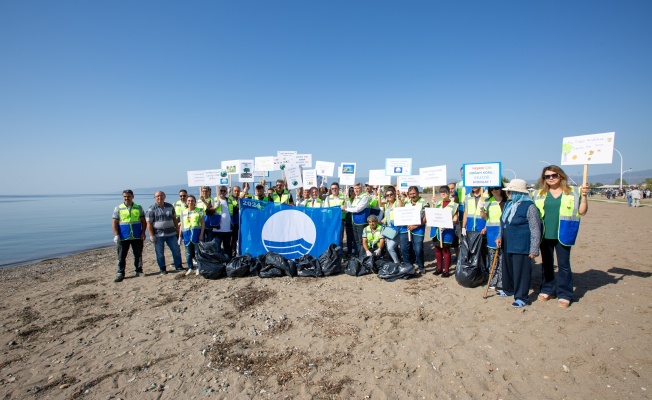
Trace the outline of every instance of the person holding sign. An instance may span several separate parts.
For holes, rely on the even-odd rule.
[[[538,297],[539,301],[546,301],[558,297],[558,305],[563,308],[569,307],[574,295],[572,274],[570,262],[570,249],[575,243],[580,223],[580,217],[585,215],[588,210],[587,195],[590,187],[585,183],[580,189],[568,186],[568,177],[560,167],[553,165],[548,165],[542,171],[539,183],[540,189],[534,197],[534,201],[540,212],[544,228],[543,239],[541,243],[542,269],[542,276],[541,291]],[[559,271],[556,278],[554,270],[554,253],[556,253]]]
[[[410,186],[408,190],[409,201],[405,202],[404,207],[415,207],[419,208],[421,216],[421,224],[417,225],[408,225],[406,230],[400,234],[400,241],[402,257],[404,263],[409,263],[413,260],[409,257],[413,254],[418,268],[417,273],[421,274],[425,273],[424,256],[423,242],[424,238],[426,218],[424,209],[430,206],[424,199],[420,197],[418,188],[415,186]]]
[[[211,188],[208,186],[203,186],[200,190],[200,198],[197,204],[197,208],[203,209],[204,215],[205,232],[204,239],[206,241],[211,241],[214,236],[212,231],[214,227],[218,227],[220,223],[221,216],[215,213],[214,204],[213,200],[211,197]]]
[[[182,210],[179,217],[180,223],[180,229],[182,234],[179,241],[183,240],[185,248],[186,258],[188,268],[186,275],[191,274],[194,268],[197,276],[200,273],[197,267],[193,267],[193,258],[196,259],[198,244],[203,238],[205,228],[204,223],[204,213],[202,209],[196,208],[196,199],[194,195],[189,195],[186,201],[187,207]]]
[[[496,245],[503,248],[503,291],[498,295],[502,297],[514,296],[513,308],[521,308],[529,305],[529,292],[533,259],[539,254],[539,245],[541,238],[541,227],[539,211],[530,197],[524,180],[514,178],[505,189],[509,200],[506,204],[501,220],[498,239],[496,239]]]
[[[499,291],[502,290],[502,256],[500,248],[497,247],[496,242],[500,228],[500,219],[508,197],[502,187],[493,187],[489,190],[491,196],[486,204],[485,208],[481,209],[481,217],[486,220],[486,238],[487,252],[486,265],[491,266],[494,259],[495,253],[498,252],[497,261],[492,279],[488,286]]]
[[[286,188],[285,181],[282,179],[278,179],[276,182],[276,188],[269,197],[269,201],[279,204],[287,204],[293,206],[295,205],[293,199],[292,195]]]
[[[454,240],[455,234],[455,229],[442,229],[438,227],[431,229],[431,237],[433,241],[437,263],[437,270],[433,273],[436,275],[442,275],[442,277],[449,277],[449,271],[451,263],[451,253],[450,248]],[[448,186],[440,186],[439,193],[441,200],[436,202],[433,208],[442,208],[447,209],[451,212],[453,224],[457,223],[458,217],[457,212],[458,208],[458,204],[453,201],[450,197],[450,190]]]
[[[372,256],[379,257],[382,253],[384,247],[385,241],[384,237],[382,235],[383,228],[378,225],[378,219],[376,215],[370,215],[367,219],[368,225],[364,229],[362,236],[362,243],[365,253],[368,257]]]
[[[395,189],[393,186],[389,186],[386,190],[385,194],[386,200],[384,207],[384,217],[382,221],[385,228],[382,235],[385,237],[386,248],[394,263],[399,263],[399,257],[396,250],[400,239],[397,234],[398,234],[399,228],[394,225],[394,209],[398,207],[402,207],[402,202],[397,198]],[[389,232],[393,231],[393,236]]]

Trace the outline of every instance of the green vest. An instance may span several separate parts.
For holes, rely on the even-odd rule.
[[[486,206],[486,210],[487,218],[486,227],[487,247],[494,249],[497,247],[495,241],[498,237],[498,235],[500,228],[500,224],[502,213],[502,211],[500,207],[500,203],[495,200],[494,197],[491,197],[488,202]]]
[[[414,205],[410,199],[404,205],[404,207],[418,207],[420,211],[421,216],[423,217],[424,209],[430,206],[423,198],[419,197]],[[424,236],[425,232],[425,225],[420,225],[419,227],[411,231],[412,235]]]
[[[378,245],[382,237],[382,227],[378,225],[375,231],[372,231],[369,226],[364,227],[365,236],[367,240],[367,246],[370,250],[378,248]]]
[[[323,202],[320,198],[314,199],[314,200],[315,204],[313,206],[313,200],[312,198],[308,198],[310,199],[305,200],[304,205],[305,207],[312,208],[322,208],[323,206]]]
[[[562,193],[559,213],[560,217],[559,224],[558,239],[560,243],[566,246],[571,246],[575,244],[576,239],[579,229],[580,221],[579,207],[581,196],[577,188],[573,187],[570,194]],[[542,220],[545,213],[544,206],[545,199],[548,194],[542,195],[541,191],[538,191],[534,198],[534,202],[540,212]],[[544,230],[545,233],[545,225]]]
[[[180,215],[180,221],[183,239],[185,244],[195,243],[195,244],[199,242],[199,235],[201,234],[201,230],[202,222],[204,217],[204,213],[202,209],[196,208],[192,211],[186,208],[182,212]]]
[[[186,203],[182,202],[181,200],[177,200],[174,204],[175,212],[177,219],[179,219],[182,212],[182,211],[187,210],[187,206]]]
[[[340,193],[338,197],[334,197],[331,195],[327,196],[324,202],[323,206],[326,207],[341,207],[345,202],[344,197],[342,193]],[[343,222],[345,220],[346,212],[342,211],[342,218]]]
[[[455,229],[446,228],[442,230],[444,234],[442,239],[442,243],[451,244],[453,240]],[[449,203],[445,208],[449,210],[453,216],[457,213],[459,205],[451,199]],[[438,242],[440,239],[440,233],[441,229],[437,227],[431,227],[431,233],[430,238],[435,238]],[[443,204],[442,199],[435,204],[434,208],[442,208]]]
[[[274,191],[272,194],[272,198],[274,203],[289,204],[290,193],[286,190],[285,189],[280,197],[277,192],[278,191]]]
[[[140,207],[135,203],[129,208],[123,203],[118,206],[119,224],[119,239],[123,240],[140,239],[142,234],[142,229],[143,229],[141,221]]]

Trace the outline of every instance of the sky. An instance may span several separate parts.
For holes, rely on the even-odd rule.
[[[386,158],[412,157],[414,168],[446,165],[451,178],[465,162],[501,162],[508,178],[534,179],[547,162],[560,163],[563,137],[616,131],[615,146],[623,155],[623,169],[642,170],[652,168],[648,155],[652,141],[652,7],[651,1],[349,1],[61,1],[2,1],[0,9],[0,194],[39,194],[114,193],[128,187],[153,187],[187,182],[187,171],[219,168],[221,161],[275,155],[277,150],[295,150],[322,161],[357,162],[359,171],[384,168]],[[620,157],[614,153],[613,164],[589,166],[589,175],[620,172]],[[566,166],[564,171],[578,177],[582,166]]]

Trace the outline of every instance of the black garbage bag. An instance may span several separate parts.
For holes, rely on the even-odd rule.
[[[344,271],[347,275],[354,276],[358,276],[360,270],[362,266],[362,262],[356,257],[353,257],[348,260],[345,267]]]
[[[204,242],[198,242],[198,254],[197,258],[199,261],[202,257],[209,260],[218,261],[226,264],[231,258],[227,255],[219,248],[218,243],[214,240],[210,241]]]
[[[360,275],[375,273],[379,270],[375,267],[374,262],[374,256],[365,256],[362,261],[362,268],[359,274]]]
[[[374,263],[374,273],[379,273],[380,269],[386,264],[389,263],[393,262],[392,261],[386,258],[378,258]]]
[[[296,264],[292,261],[285,259],[282,255],[272,252],[265,253],[263,260],[263,265],[259,274],[260,278],[269,278],[287,276],[293,277],[297,275]]]
[[[199,273],[206,279],[218,279],[222,277],[226,274],[226,263],[228,262],[228,258],[219,248],[215,241],[210,241],[206,242],[202,242],[198,243],[197,260]]]
[[[227,264],[226,269],[226,273],[227,277],[244,277],[249,275],[252,267],[255,263],[254,258],[249,254],[243,254],[245,255],[235,257]]]
[[[318,260],[321,268],[321,270],[324,276],[329,276],[338,274],[342,272],[342,265],[341,248],[335,244],[331,244],[327,250],[319,256]]]
[[[417,274],[413,265],[408,263],[399,263],[387,262],[379,266],[378,277],[387,281],[392,282],[398,279],[408,279]]]
[[[482,248],[483,238],[481,233],[473,231],[469,232],[467,231],[466,235],[461,236],[460,241],[460,253],[457,262],[455,273],[456,280],[462,287],[472,288],[482,285],[485,279],[484,268],[484,259],[482,256]]]
[[[250,266],[250,275],[253,276],[259,276],[260,272],[262,269],[264,265],[265,254],[258,256],[254,258],[252,266]]]
[[[323,276],[322,270],[318,259],[308,254],[307,254],[295,260],[297,265],[297,275],[301,277],[319,277]]]

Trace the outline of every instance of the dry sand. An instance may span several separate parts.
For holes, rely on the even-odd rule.
[[[453,277],[445,279],[433,275],[433,248],[427,244],[428,275],[388,284],[374,276],[352,277],[262,279],[255,277],[212,281],[176,273],[158,277],[152,245],[145,246],[145,278],[129,278],[119,284],[113,283],[116,257],[113,249],[99,250],[0,272],[4,295],[0,308],[0,394],[1,398],[186,399],[198,398],[403,399],[459,398],[464,399],[642,399],[652,397],[652,377],[650,278],[652,271],[650,244],[652,207],[635,208],[592,201],[571,256],[576,288],[575,303],[568,309],[558,309],[556,302],[536,302],[540,273],[538,264],[533,275],[532,306],[517,310],[510,307],[512,300],[493,296],[483,300],[484,288],[467,289],[458,285]]]

